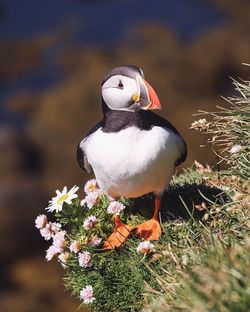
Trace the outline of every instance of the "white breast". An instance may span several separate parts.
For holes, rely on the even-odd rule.
[[[131,198],[140,196],[150,192],[154,192],[158,193],[162,192],[170,180],[174,172],[175,162],[179,155],[182,143],[179,137],[170,130],[159,127],[153,127],[150,131],[141,130],[136,127],[130,127],[115,133],[106,133],[99,129],[90,135],[86,140],[82,141],[81,145],[94,171],[98,183],[101,189],[112,197],[126,196]]]

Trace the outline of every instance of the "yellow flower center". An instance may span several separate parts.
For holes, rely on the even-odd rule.
[[[89,189],[90,192],[94,192],[96,190],[96,186],[94,184],[90,186]]]
[[[62,195],[57,201],[57,204],[61,204],[63,202],[68,199],[69,195],[68,194],[64,194],[66,195]]]

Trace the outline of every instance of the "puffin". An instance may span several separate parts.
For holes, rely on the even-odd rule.
[[[79,166],[90,174],[94,174],[101,192],[114,199],[119,199],[120,197],[135,198],[142,196],[148,193],[154,193],[154,212],[151,219],[137,226],[132,226],[123,223],[118,215],[114,216],[115,230],[103,244],[103,249],[113,249],[121,246],[132,232],[145,240],[158,240],[162,234],[162,228],[159,221],[159,215],[162,196],[172,177],[177,166],[184,162],[187,156],[187,145],[183,137],[170,122],[153,112],[152,110],[161,109],[161,103],[157,94],[150,84],[146,81],[142,69],[133,65],[125,65],[114,68],[105,75],[101,85],[103,119],[94,126],[77,146],[77,159]]]

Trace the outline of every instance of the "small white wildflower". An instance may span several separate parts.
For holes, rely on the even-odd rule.
[[[53,222],[53,223],[50,222],[51,231],[55,234],[59,231],[60,231],[60,230],[62,226],[60,223]]]
[[[78,260],[80,266],[84,268],[87,268],[92,266],[91,259],[91,253],[87,251],[83,251],[82,253],[79,253]]]
[[[66,185],[61,193],[59,190],[56,190],[56,196],[52,198],[49,202],[49,206],[46,208],[44,208],[50,212],[56,211],[57,212],[58,212],[62,210],[63,204],[64,202],[68,204],[71,204],[73,199],[78,197],[77,193],[76,195],[75,193],[78,191],[79,187],[75,186],[68,191]]]
[[[234,201],[238,201],[243,199],[244,195],[243,193],[236,191],[234,195],[232,197],[233,202]]]
[[[101,243],[102,239],[103,238],[101,238],[96,235],[95,234],[92,238],[91,236],[91,240],[89,241],[89,245],[93,247],[97,246]]]
[[[49,247],[46,252],[46,259],[47,261],[51,261],[55,255],[56,256],[58,253],[58,249],[54,246],[53,245]]]
[[[60,253],[58,256],[58,259],[61,263],[64,268],[68,267],[66,265],[66,264],[70,255],[70,253],[68,252],[62,252],[64,253]]]
[[[84,287],[80,292],[80,297],[84,302],[86,304],[92,303],[96,298],[93,295],[93,287],[90,285],[88,285]]]
[[[85,203],[90,210],[97,202],[99,198],[100,193],[97,191],[93,191],[95,192],[92,192],[86,195],[86,196],[81,202],[81,206],[85,205]]]
[[[195,159],[194,163],[196,168],[198,172],[203,173],[211,173],[212,171],[211,167],[207,164],[206,167],[205,167],[197,161]]]
[[[84,220],[83,227],[85,229],[90,229],[94,227],[95,227],[96,224],[98,220],[97,220],[96,216],[92,215],[88,217]]]
[[[150,253],[155,251],[155,246],[149,241],[144,241],[142,242],[141,242],[137,248],[137,252],[142,253]]]
[[[62,225],[58,223],[54,223],[48,222],[45,226],[45,227],[40,230],[40,233],[42,237],[44,237],[45,240],[49,240],[60,230],[61,226]]]
[[[240,145],[234,145],[234,147],[233,145],[229,151],[229,153],[234,154],[234,153],[238,153],[242,148],[242,146]]]
[[[46,225],[48,221],[47,218],[47,216],[43,214],[41,215],[42,214],[38,215],[36,219],[35,220],[35,227],[38,229],[43,229]]]
[[[201,119],[197,120],[199,121],[194,121],[191,125],[190,129],[192,129],[199,130],[199,131],[203,130],[207,128],[208,122],[205,118]]]
[[[125,206],[123,204],[116,201],[114,201],[110,203],[107,209],[107,211],[110,215],[111,214],[119,215],[121,211],[125,209]]]
[[[66,232],[67,231],[60,231],[56,233],[53,238],[53,245],[56,249],[57,247],[58,252],[62,252],[67,245],[67,242],[65,238]]]
[[[94,179],[90,179],[92,180],[87,181],[84,187],[84,190],[86,194],[87,194],[97,191],[98,187],[97,185],[97,181]]]
[[[51,228],[48,223],[44,228],[40,230],[40,233],[42,237],[46,240],[50,240],[54,234],[51,230]]]
[[[69,246],[71,252],[77,253],[79,252],[81,248],[81,244],[80,241],[75,240],[70,244],[70,248]]]

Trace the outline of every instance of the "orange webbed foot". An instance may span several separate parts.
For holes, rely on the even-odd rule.
[[[120,219],[119,216],[115,216],[114,218],[115,224],[115,230],[104,243],[103,245],[103,249],[114,249],[119,247],[124,243],[131,233],[131,232],[134,228],[134,226],[130,226],[126,224],[123,224]]]
[[[136,234],[140,237],[146,240],[159,240],[162,234],[162,229],[160,223],[155,219],[150,219],[150,220],[146,222],[135,227],[136,231]]]

